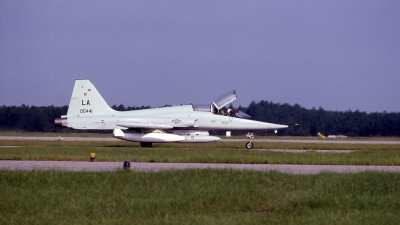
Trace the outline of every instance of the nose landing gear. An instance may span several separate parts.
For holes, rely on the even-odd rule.
[[[252,139],[254,139],[254,135],[253,132],[248,132],[247,137],[249,138],[249,142],[246,143],[246,149],[253,149],[253,146]]]

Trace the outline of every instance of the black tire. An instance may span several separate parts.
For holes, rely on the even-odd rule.
[[[143,147],[152,147],[152,143],[146,142],[140,142],[140,146]]]
[[[253,149],[253,143],[251,142],[247,142],[246,144],[246,148],[249,149]]]

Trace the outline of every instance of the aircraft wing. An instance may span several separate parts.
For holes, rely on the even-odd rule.
[[[170,125],[163,124],[157,123],[147,123],[129,122],[118,122],[117,125],[122,127],[129,128],[138,129],[136,128],[143,129],[159,129],[164,130],[173,129],[174,127]]]
[[[167,130],[175,128],[186,128],[197,127],[195,122],[197,121],[195,119],[191,120],[184,119],[170,118],[136,118],[134,119],[125,120],[121,121],[118,121],[116,125],[127,128],[136,129],[154,129]]]

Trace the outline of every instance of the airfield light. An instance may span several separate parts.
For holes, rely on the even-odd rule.
[[[126,169],[130,169],[130,162],[126,161],[125,161],[123,165],[123,168]]]
[[[90,162],[94,162],[95,160],[95,153],[90,153]]]

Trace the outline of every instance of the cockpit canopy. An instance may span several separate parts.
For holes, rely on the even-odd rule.
[[[235,90],[232,91],[228,92],[218,98],[213,102],[212,103],[217,109],[218,110],[222,108],[237,99],[237,95]]]
[[[213,101],[211,105],[207,104],[193,104],[193,111],[211,112],[211,113],[225,115],[225,114],[221,109],[232,102],[237,99],[237,95],[235,90],[228,92]],[[240,111],[238,111],[234,114],[229,114],[229,116],[234,116],[240,118],[250,119],[252,117]]]

